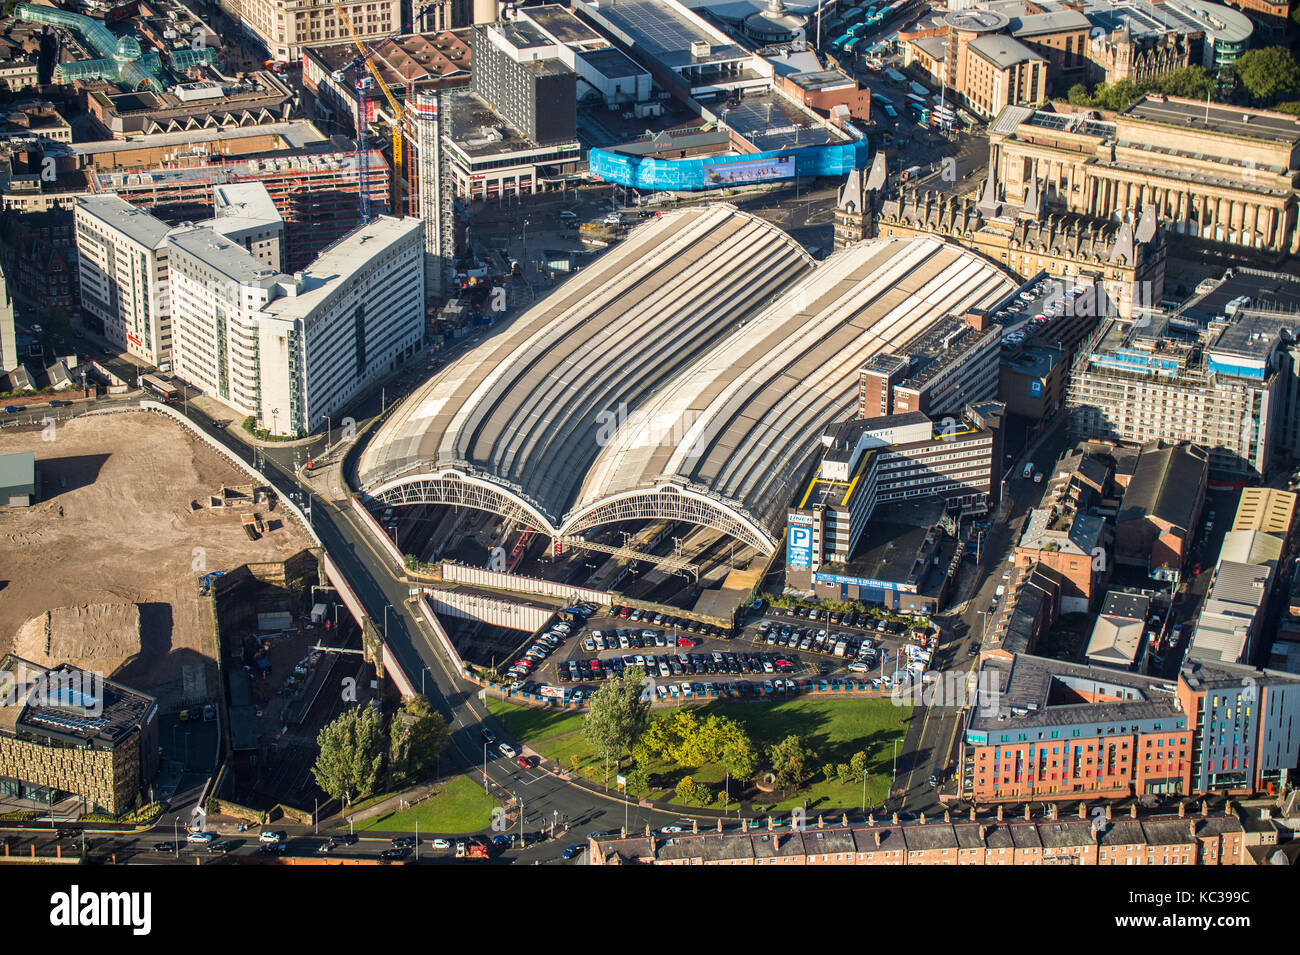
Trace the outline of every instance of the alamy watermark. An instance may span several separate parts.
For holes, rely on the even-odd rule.
[[[981,716],[995,716],[999,712],[1000,688],[996,673],[990,670],[968,671],[960,670],[938,671],[922,670],[914,667],[892,687],[891,702],[896,706],[918,706],[963,709],[975,707]]]
[[[29,668],[20,662],[15,670],[0,671],[0,706],[36,706],[75,710],[78,715],[99,716],[103,713],[104,679],[103,673],[75,668],[50,670]]]

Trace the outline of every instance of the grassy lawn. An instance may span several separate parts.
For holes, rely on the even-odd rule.
[[[464,776],[459,776],[439,786],[431,797],[411,808],[374,817],[357,826],[361,830],[381,832],[414,832],[418,826],[420,833],[456,835],[477,832],[491,826],[491,810],[499,804],[497,800],[485,794],[481,785]]]
[[[883,803],[889,792],[895,739],[902,741],[911,707],[896,707],[889,699],[798,699],[777,703],[710,702],[704,708],[742,723],[759,750],[793,733],[805,740],[817,754],[813,783],[776,806],[777,811],[803,805],[806,798],[812,811],[859,807],[862,801],[862,780],[846,785],[825,781],[820,767],[825,763],[847,763],[856,751],[865,750],[869,756],[866,798],[868,805]],[[489,698],[489,709],[510,733],[539,753],[597,784],[604,781],[604,764],[581,735],[582,715],[537,710]],[[665,785],[651,794],[651,798],[676,801],[673,789],[680,778],[690,774],[697,782],[721,789],[725,773],[716,764],[692,770],[661,763],[648,768]]]

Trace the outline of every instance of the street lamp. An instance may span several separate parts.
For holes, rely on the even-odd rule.
[[[332,443],[332,420],[329,414],[321,415],[327,419],[327,440],[326,451],[328,451]]]
[[[484,740],[483,747],[483,776],[485,795],[488,794],[487,754],[488,743]]]

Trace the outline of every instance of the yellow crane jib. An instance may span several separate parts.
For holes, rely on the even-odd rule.
[[[402,127],[405,121],[404,111],[373,61],[373,53],[363,43],[356,31],[343,5],[336,5],[335,9],[339,18],[346,27],[368,70],[386,99],[394,114],[394,123],[392,129],[393,159],[400,183],[403,168]],[[395,209],[400,205],[400,201],[394,203]]]

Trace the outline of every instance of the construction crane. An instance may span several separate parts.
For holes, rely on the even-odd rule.
[[[340,4],[335,7],[336,13],[347,29],[373,79],[387,100],[394,116],[392,130],[392,148],[396,179],[394,191],[393,211],[399,216],[404,214],[402,184],[404,180],[403,143],[403,128],[405,121],[405,112],[384,80],[380,71],[373,61],[374,56],[373,51],[367,48],[357,33],[344,7]]]

